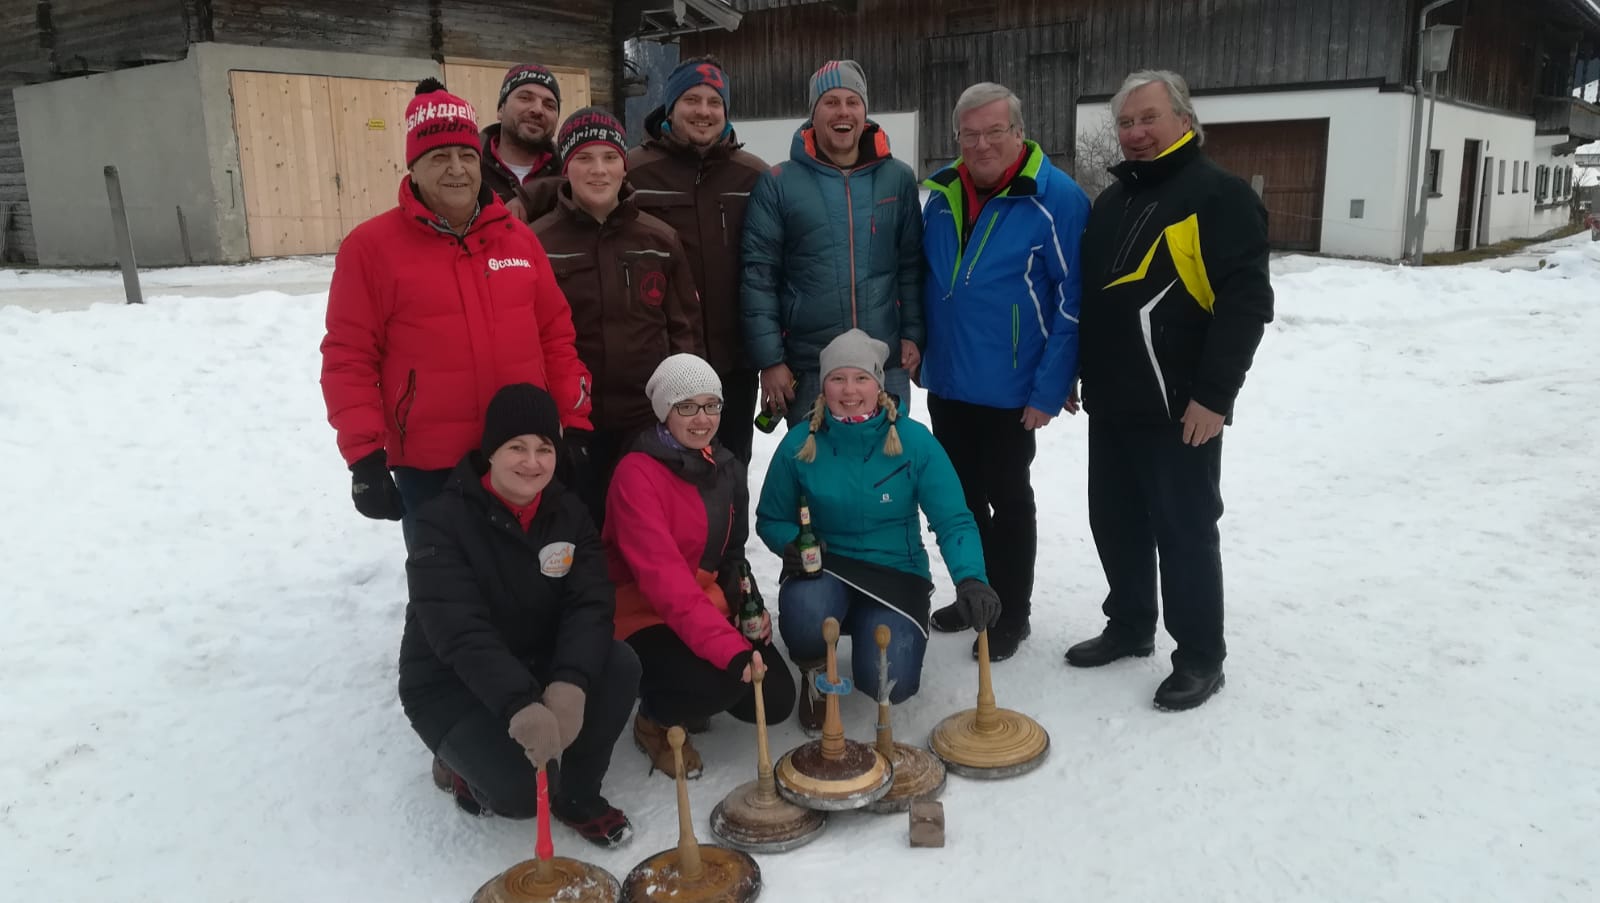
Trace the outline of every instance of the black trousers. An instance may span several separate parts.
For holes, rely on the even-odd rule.
[[[572,479],[576,480],[579,495],[589,512],[597,530],[603,527],[605,515],[605,504],[610,482],[620,458],[626,453],[639,433],[636,429],[622,430],[596,429],[588,436],[587,459],[571,471]]]
[[[519,820],[537,815],[536,772],[520,744],[509,736],[505,720],[480,704],[468,711],[445,735],[434,753],[469,784],[475,798],[497,815]],[[610,764],[613,748],[631,714],[640,680],[640,661],[628,644],[614,640],[600,681],[586,691],[583,725],[576,740],[564,752],[550,782],[552,797],[580,808],[601,796],[601,784]]]
[[[1201,668],[1219,667],[1226,654],[1223,632],[1223,588],[1218,523],[1224,509],[1219,489],[1222,435],[1197,448],[1182,443],[1182,424],[1128,425],[1101,422],[1090,416],[1089,436],[1088,503],[1090,526],[1110,590],[1103,606],[1109,629],[1138,639],[1154,635],[1157,617],[1157,555],[1166,629],[1178,645],[1172,657],[1174,665]]]
[[[717,434],[720,443],[734,453],[741,462],[748,466],[753,455],[753,438],[759,386],[759,376],[754,370],[736,370],[719,374],[722,383],[724,408]]]
[[[742,682],[739,675],[730,675],[696,655],[668,625],[659,624],[634,632],[627,641],[638,655],[643,674],[640,687],[640,712],[663,725],[682,724],[724,711],[747,723],[755,723],[755,698],[753,685]],[[784,722],[793,710],[796,699],[795,680],[782,654],[769,642],[757,647],[768,670],[762,684],[764,710],[768,725]]]
[[[1002,604],[1001,624],[1024,625],[1030,617],[1037,545],[1037,512],[1030,471],[1036,451],[1036,435],[1021,425],[1022,409],[1001,409],[940,398],[929,393],[928,402],[933,432],[952,462],[981,537],[988,577]]]

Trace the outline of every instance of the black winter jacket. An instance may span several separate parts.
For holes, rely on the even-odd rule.
[[[435,748],[473,698],[507,722],[521,708],[540,699],[546,683],[563,680],[586,690],[598,677],[611,650],[615,594],[606,574],[606,558],[595,528],[580,498],[553,481],[541,495],[537,511],[526,533],[508,508],[480,484],[488,462],[475,450],[459,463],[443,492],[417,511],[412,551],[406,565],[410,598],[400,651],[399,694],[407,715],[430,748]]]
[[[1205,158],[1192,136],[1159,159],[1123,162],[1111,169],[1117,180],[1096,198],[1083,238],[1081,260],[1084,285],[1079,323],[1084,406],[1091,416],[1127,423],[1177,422],[1191,400],[1231,419],[1234,403],[1273,311],[1265,208],[1247,183]]]

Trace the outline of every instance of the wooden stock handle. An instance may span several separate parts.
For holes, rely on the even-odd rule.
[[[693,832],[692,819],[683,764],[682,747],[685,741],[685,733],[681,726],[673,725],[668,732],[668,740],[673,752],[677,787],[680,836],[678,848],[679,856],[679,872],[686,879],[692,881],[697,880],[704,874],[698,843]]]

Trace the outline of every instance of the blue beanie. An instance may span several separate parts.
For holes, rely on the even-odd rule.
[[[666,85],[665,109],[668,115],[679,98],[690,89],[700,85],[710,86],[721,97],[726,112],[730,106],[730,95],[726,76],[722,69],[713,63],[702,59],[692,59],[679,64],[669,75]]]

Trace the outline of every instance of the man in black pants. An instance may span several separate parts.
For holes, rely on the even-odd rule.
[[[1026,139],[1019,98],[1003,85],[982,82],[968,88],[957,101],[951,121],[964,156],[926,182],[933,190],[926,208],[923,247],[927,264],[923,308],[929,336],[920,380],[927,389],[933,431],[948,453],[981,536],[989,581],[1002,603],[999,619],[989,630],[990,661],[1007,660],[1029,634],[1037,535],[1036,507],[1030,477],[1037,431],[1062,411],[1077,412],[1068,396],[1078,368],[1079,238],[1090,206],[1086,195],[1066,173],[1054,167],[1040,145]],[[953,604],[932,614],[932,627],[947,633],[966,629],[966,621]]]
[[[1224,684],[1223,587],[1219,546],[1221,434],[1273,310],[1265,209],[1248,184],[1218,167],[1202,154],[1203,133],[1182,77],[1167,71],[1141,71],[1129,76],[1111,103],[1125,160],[1111,169],[1117,180],[1097,198],[1083,239],[1084,293],[1081,317],[1083,393],[1090,420],[1088,491],[1090,523],[1109,588],[1103,609],[1108,621],[1103,633],[1066,651],[1067,663],[1085,668],[1152,653],[1156,616],[1157,551],[1166,628],[1176,642],[1172,672],[1154,694],[1157,708],[1187,710],[1207,701]]]

